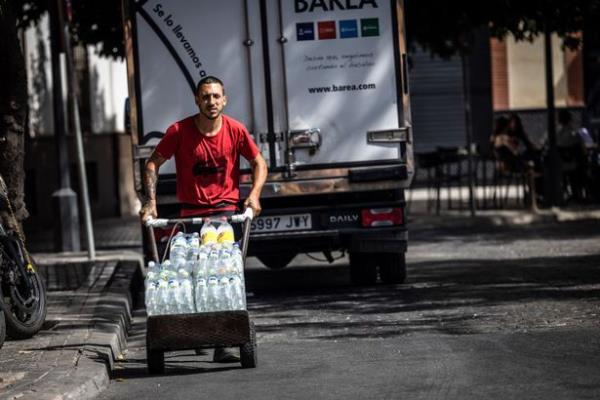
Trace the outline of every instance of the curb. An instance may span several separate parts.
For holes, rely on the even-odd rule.
[[[557,223],[577,221],[596,220],[600,220],[600,209],[580,210],[566,210],[558,208],[552,208],[535,212],[531,212],[527,210],[494,210],[490,211],[484,210],[478,210],[474,216],[470,216],[469,211],[446,211],[440,215],[430,214],[416,213],[408,215],[408,225],[430,225],[440,227],[451,225],[454,226],[474,226],[478,225],[503,226],[521,226],[545,223]]]
[[[71,340],[68,336],[62,344],[64,355],[68,360],[56,366],[24,387],[20,393],[10,393],[8,399],[27,400],[92,399],[100,394],[110,383],[110,376],[115,361],[122,356],[126,346],[126,335],[131,325],[133,304],[132,292],[136,291],[143,282],[142,275],[143,260],[141,255],[133,252],[106,253],[96,260],[105,264],[90,286],[85,286],[79,290],[84,297],[82,308],[93,310],[83,338]],[[38,253],[37,260],[44,260],[41,265],[65,265],[81,262],[80,255],[73,254],[49,257],[41,257]]]
[[[94,313],[92,330],[83,350],[79,363],[73,375],[73,382],[80,382],[62,394],[64,399],[92,399],[99,395],[110,383],[110,375],[116,360],[122,356],[126,346],[126,335],[131,325],[133,304],[132,292],[139,284],[141,276],[141,264],[134,261],[119,261],[119,264],[110,278],[110,282],[97,303]]]

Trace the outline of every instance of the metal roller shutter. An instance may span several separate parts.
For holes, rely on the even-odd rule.
[[[431,151],[440,146],[448,147],[465,145],[465,122],[462,65],[460,57],[454,57],[447,60],[431,57],[430,53],[420,50],[410,52],[410,70],[409,74],[411,95],[411,108],[414,137],[414,148],[417,153]]]

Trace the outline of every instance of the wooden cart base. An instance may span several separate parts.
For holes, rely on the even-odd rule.
[[[254,368],[257,364],[256,341],[254,326],[250,319],[247,311],[224,311],[220,312],[150,316],[147,321],[146,345],[148,369],[150,373],[164,373],[164,353],[168,351],[185,350],[214,347],[239,347],[241,364],[243,368]]]

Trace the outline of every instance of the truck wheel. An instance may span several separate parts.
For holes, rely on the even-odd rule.
[[[352,252],[349,254],[350,266],[350,278],[353,285],[375,285],[377,278],[377,270],[376,259],[373,254],[365,253],[356,253]]]
[[[296,253],[290,252],[280,252],[276,253],[265,254],[257,256],[257,257],[264,265],[270,269],[281,269],[288,265],[291,261],[296,255]]]
[[[405,253],[383,253],[378,255],[378,259],[381,279],[383,283],[393,284],[402,283],[406,280],[406,270]]]

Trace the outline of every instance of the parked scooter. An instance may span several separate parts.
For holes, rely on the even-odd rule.
[[[0,221],[0,347],[4,340],[5,334],[14,339],[24,339],[32,337],[40,330],[45,320],[47,308],[45,287],[32,258],[25,247],[25,240],[19,228],[14,233],[7,226],[17,226],[12,207],[8,195],[8,191],[4,180],[0,176],[0,209],[7,212],[8,218],[12,218],[12,221]]]

